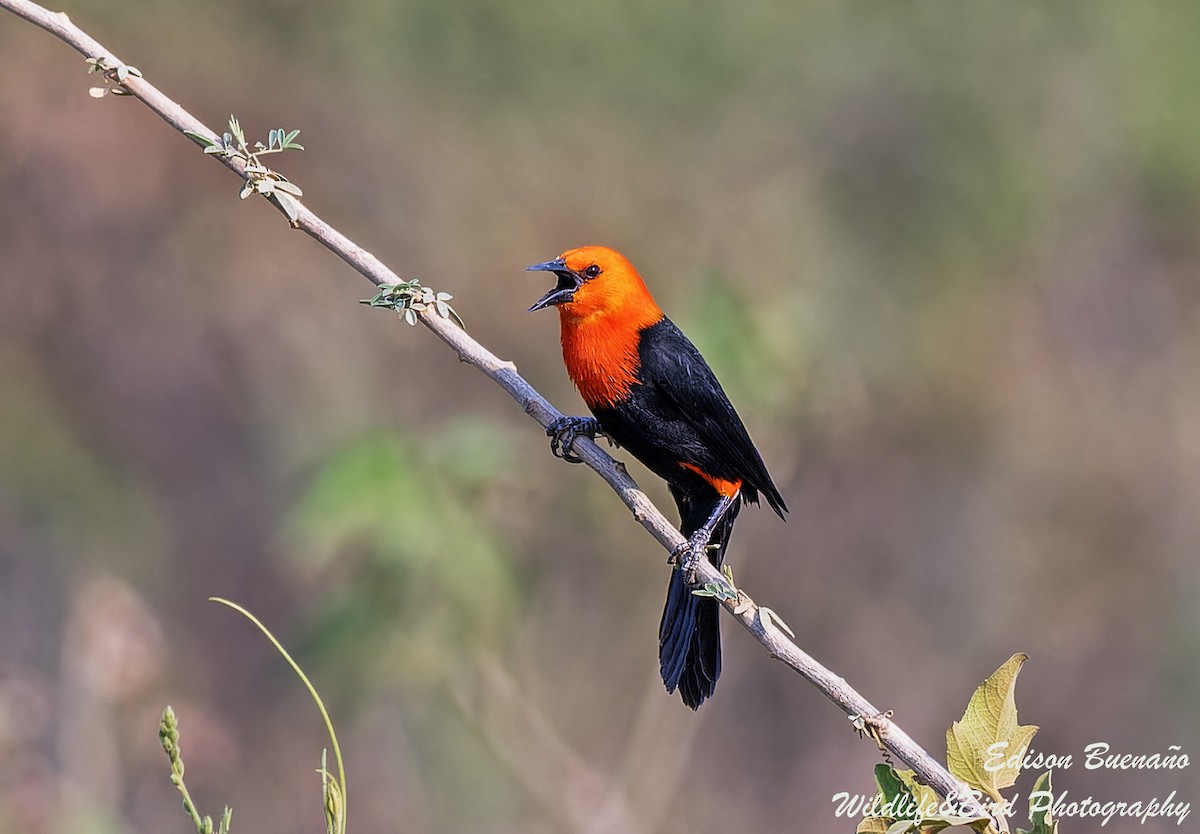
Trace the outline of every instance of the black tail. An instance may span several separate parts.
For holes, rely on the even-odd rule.
[[[695,710],[713,693],[721,670],[721,653],[718,603],[712,598],[698,597],[692,594],[679,571],[673,570],[660,626],[659,654],[661,675],[669,694],[678,688],[685,704]],[[708,520],[721,498],[714,491],[712,499],[672,489],[672,493],[681,513],[681,531],[685,537],[695,532]],[[720,568],[741,501],[737,498],[716,526],[709,542],[720,547],[708,550],[709,560]]]

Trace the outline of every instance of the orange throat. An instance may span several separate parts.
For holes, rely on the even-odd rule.
[[[655,308],[656,318],[645,322],[627,317],[608,315],[597,315],[582,319],[575,318],[564,308],[560,308],[562,328],[562,343],[564,363],[570,376],[588,407],[593,409],[613,407],[627,399],[634,384],[641,384],[638,375],[640,367],[638,351],[642,330],[660,319],[663,314]]]

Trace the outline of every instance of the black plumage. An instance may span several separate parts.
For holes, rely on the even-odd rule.
[[[710,481],[741,482],[740,492],[712,532],[708,557],[719,568],[742,500],[757,504],[761,495],[781,517],[787,508],[749,435],[710,367],[692,343],[666,316],[642,330],[638,346],[637,384],[631,385],[627,397],[614,406],[592,409],[604,433],[667,482],[680,514],[682,535],[689,537],[701,528],[724,497]],[[678,688],[685,703],[694,709],[713,693],[721,668],[718,604],[712,599],[692,595],[679,571],[672,574],[660,627],[659,665],[668,692]]]

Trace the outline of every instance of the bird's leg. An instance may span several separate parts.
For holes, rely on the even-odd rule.
[[[563,416],[552,423],[546,430],[547,435],[551,438],[550,445],[552,454],[570,463],[582,463],[583,461],[572,452],[572,446],[577,436],[584,436],[593,439],[602,432],[599,422],[595,417],[572,416]]]
[[[695,572],[701,558],[706,552],[714,529],[737,499],[740,490],[722,498],[705,523],[689,537],[687,542],[672,552],[672,562],[678,566],[689,585],[695,584],[696,579]]]

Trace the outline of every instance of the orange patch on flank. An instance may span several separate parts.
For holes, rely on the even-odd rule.
[[[737,493],[741,488],[743,481],[739,479],[731,481],[712,476],[704,472],[698,467],[685,461],[678,464],[683,468],[695,473],[707,482],[723,497],[731,497]]]

